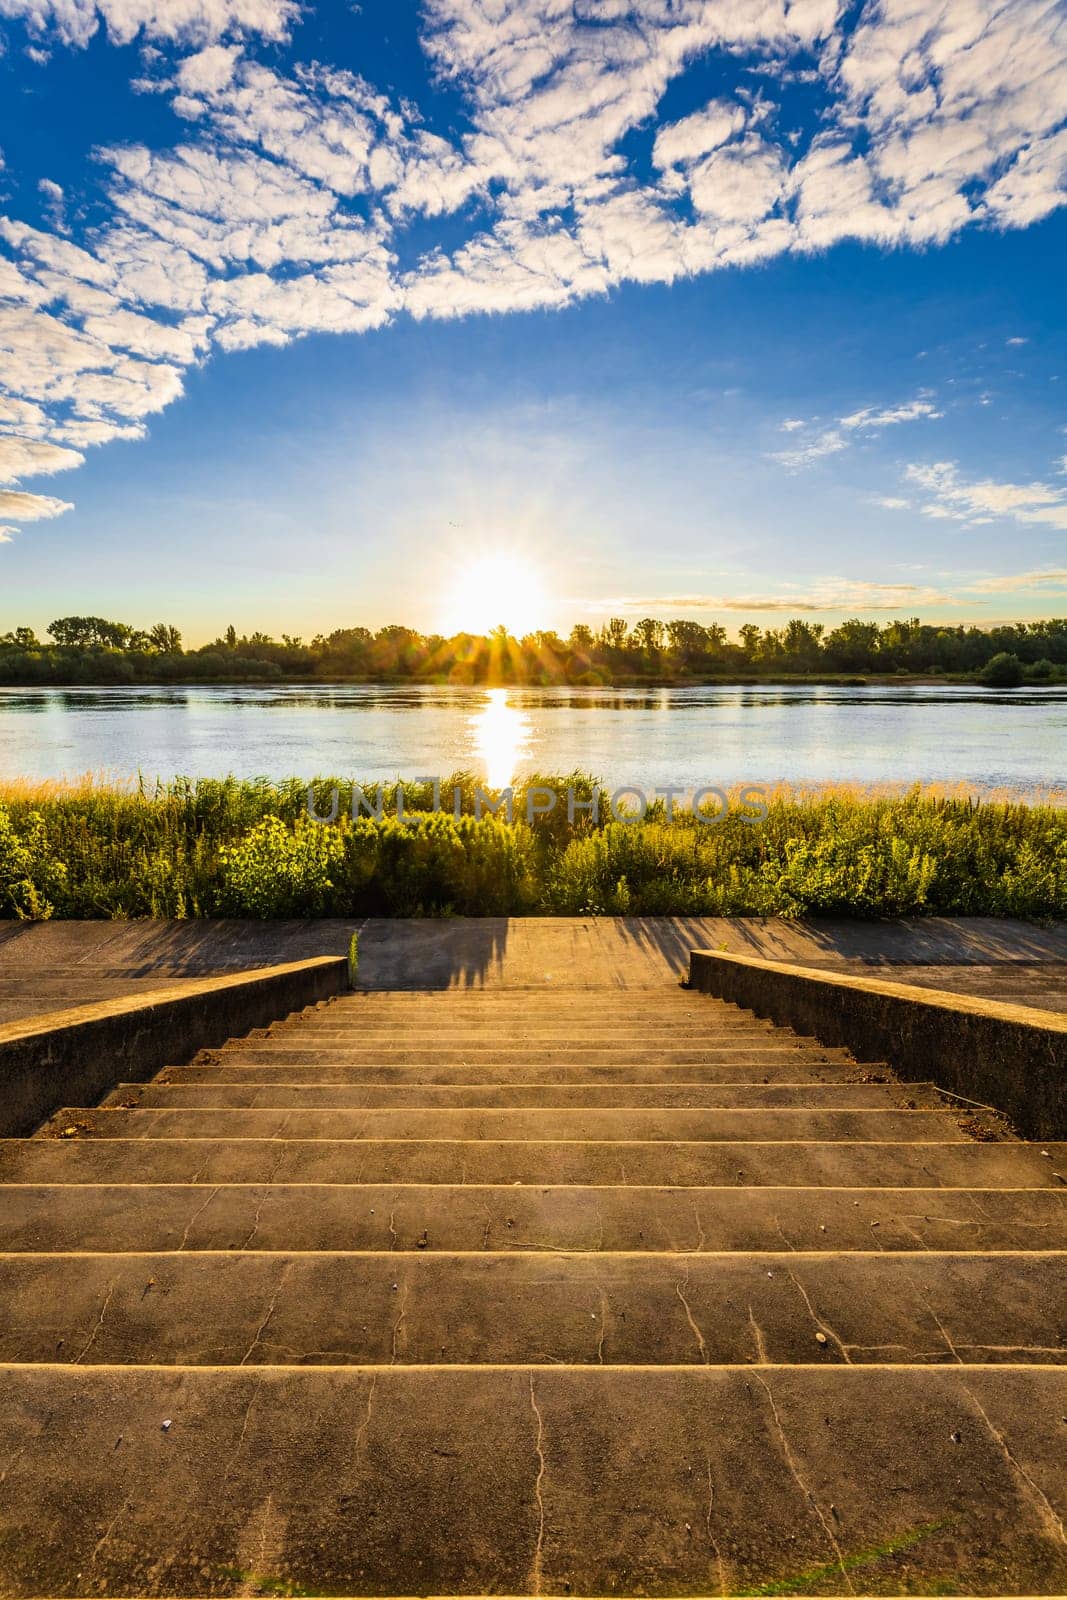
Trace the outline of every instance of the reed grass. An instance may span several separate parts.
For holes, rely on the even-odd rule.
[[[766,791],[767,818],[752,826],[735,807],[714,827],[682,811],[669,821],[660,802],[639,822],[567,820],[565,804],[527,824],[520,786],[514,823],[472,815],[475,777],[457,773],[464,815],[431,814],[428,794],[407,796],[408,821],[395,820],[395,798],[387,792],[384,818],[351,817],[352,784],[323,778],[314,785],[321,812],[328,814],[331,790],[339,790],[339,821],[327,826],[309,819],[304,783],[230,779],[146,785],[89,774],[65,782],[0,781],[0,916],[31,918],[245,917],[686,914],[870,917],[916,915],[995,915],[1047,919],[1067,915],[1067,797],[1053,789],[1030,795],[979,794],[965,787],[780,786]],[[594,779],[573,774],[525,780],[564,792],[569,783],[588,796]]]

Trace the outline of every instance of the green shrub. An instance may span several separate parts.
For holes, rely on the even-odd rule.
[[[269,817],[256,824],[236,845],[224,847],[219,854],[221,881],[219,896],[219,908],[229,915],[266,919],[313,917],[329,914],[332,904],[333,874],[344,861],[344,841],[340,830],[300,818],[291,830],[280,818]]]
[[[1016,687],[1024,681],[1024,670],[1022,662],[1016,654],[1005,652],[999,652],[988,661],[978,674],[981,681],[987,685],[999,687]]]
[[[63,863],[53,860],[49,855],[43,818],[33,810],[24,817],[21,832],[16,830],[7,808],[0,803],[0,917],[13,917],[23,920],[47,920],[54,914],[55,906],[50,896],[62,898],[66,885],[66,873]]]

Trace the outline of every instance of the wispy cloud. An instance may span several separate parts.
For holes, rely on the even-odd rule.
[[[796,445],[786,450],[771,453],[771,458],[788,469],[795,470],[848,448],[851,442],[850,434],[875,434],[888,427],[920,420],[935,420],[944,416],[926,393],[911,400],[889,407],[868,406],[837,419],[835,426],[818,428],[815,423],[791,418],[780,424],[780,430],[791,433],[804,433],[805,437]]]
[[[893,584],[825,578],[809,586],[777,591],[754,591],[741,594],[705,593],[608,597],[587,602],[589,609],[603,614],[668,616],[682,612],[781,612],[786,613],[872,611],[898,611],[924,604],[957,602],[954,596],[934,587],[909,584]]]
[[[928,398],[918,397],[910,401],[888,408],[866,407],[840,419],[841,426],[849,429],[874,432],[895,425],[923,419],[939,419],[944,415]]]
[[[771,453],[771,458],[788,469],[797,469],[811,464],[824,457],[838,453],[848,448],[849,442],[839,429],[832,428],[810,434],[805,441],[792,448]]]
[[[949,519],[974,524],[1004,519],[1027,525],[1037,524],[1067,530],[1067,488],[1054,487],[1039,481],[1023,484],[991,479],[967,480],[961,477],[958,465],[953,462],[937,462],[932,464],[913,464],[907,467],[905,477],[932,497],[917,507],[924,515],[937,519]]]
[[[968,585],[973,592],[984,594],[994,594],[1030,591],[1039,592],[1067,593],[1067,569],[1041,569],[1033,571],[981,579]]]
[[[918,606],[978,607],[986,597],[1017,593],[1048,597],[1067,593],[1067,569],[1046,568],[1010,574],[978,577],[965,573],[953,574],[947,587],[909,583],[893,583],[827,578],[803,585],[735,593],[710,592],[657,595],[622,595],[584,602],[589,610],[606,615],[669,617],[686,613],[836,613],[913,612]]]

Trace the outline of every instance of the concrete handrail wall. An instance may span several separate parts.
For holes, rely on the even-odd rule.
[[[28,1135],[61,1105],[92,1105],[120,1081],[145,1081],[166,1065],[186,1062],[198,1052],[349,989],[348,958],[331,956],[174,984],[129,998],[121,998],[45,1014],[0,1027],[0,1138]]]
[[[932,1081],[951,1092],[1002,1111],[1026,1138],[1051,1140],[1067,1138],[1067,1015],[911,985],[780,963],[718,951],[692,951],[690,961],[690,987],[734,1003],[831,1046],[847,1047],[860,1061],[885,1061],[906,1081]]]

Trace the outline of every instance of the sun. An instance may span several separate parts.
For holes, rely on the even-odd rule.
[[[545,625],[547,599],[544,578],[535,564],[524,558],[505,554],[494,554],[460,566],[443,598],[442,630],[448,637],[460,632],[483,635],[502,624],[514,636],[519,638]]]

